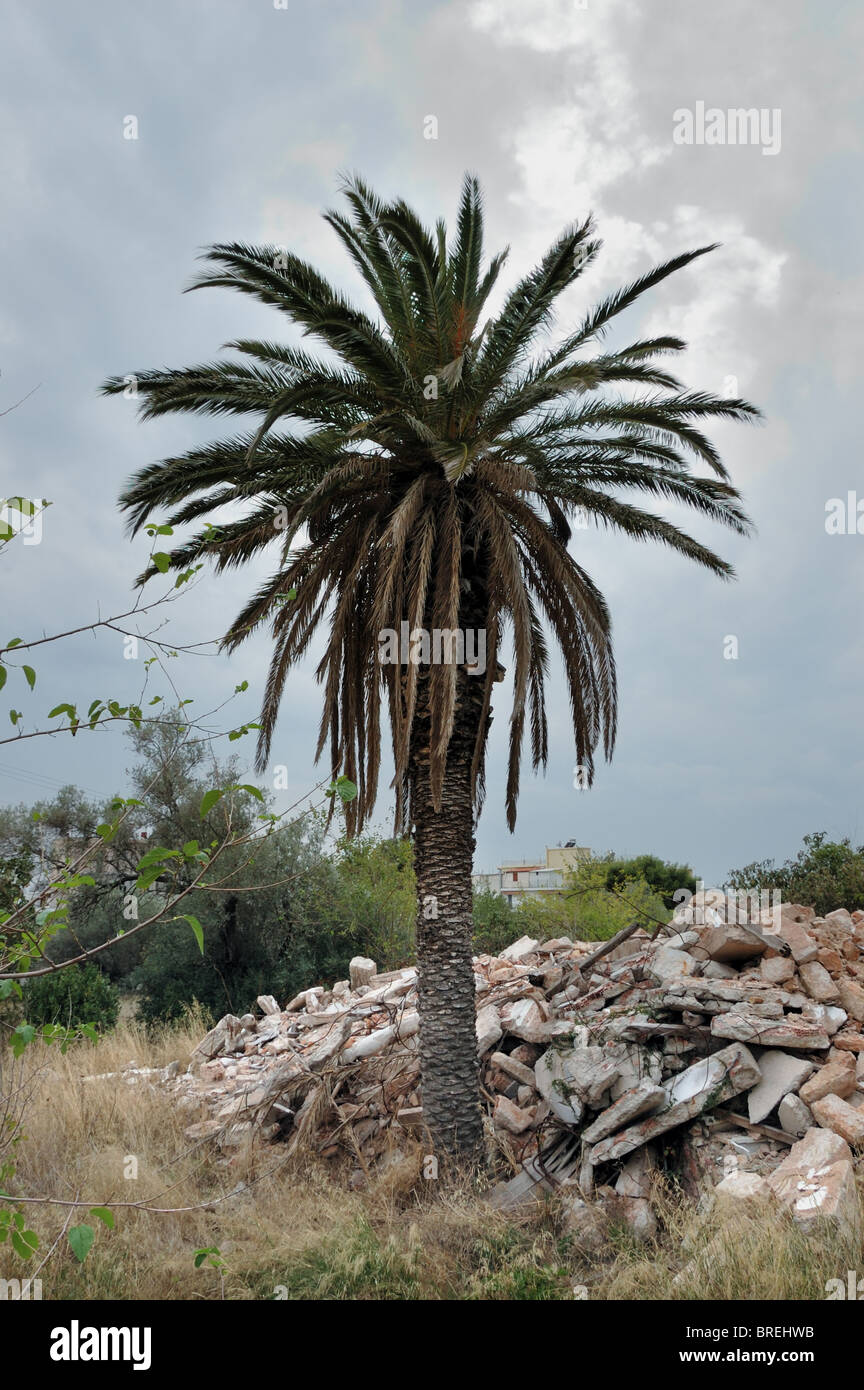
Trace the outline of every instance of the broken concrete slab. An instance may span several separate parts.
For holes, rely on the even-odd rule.
[[[713,1017],[711,1025],[711,1035],[721,1038],[728,1038],[761,1046],[808,1050],[826,1050],[830,1045],[830,1038],[824,1029],[813,1023],[787,1015],[782,1019],[775,1020],[762,1018],[755,1013],[731,1012]]]
[[[793,979],[796,973],[795,961],[788,957],[780,956],[773,956],[767,957],[763,955],[760,964],[760,975],[769,984],[782,984]]]
[[[808,1000],[802,1011],[802,1017],[819,1025],[832,1039],[847,1020],[848,1015],[844,1009]]]
[[[843,1160],[851,1161],[852,1154],[848,1144],[831,1130],[813,1127],[790,1149],[789,1153],[768,1178],[769,1185],[778,1197],[783,1201],[793,1200],[798,1190],[797,1185],[802,1176]]]
[[[791,1055],[779,1050],[765,1050],[758,1056],[758,1064],[762,1073],[760,1081],[748,1093],[748,1112],[751,1123],[761,1123],[775,1109],[786,1094],[797,1091],[814,1070],[814,1063]]]
[[[538,940],[526,935],[520,938],[499,953],[499,958],[511,962],[516,962],[535,952],[540,944]]]
[[[808,995],[818,1003],[827,1004],[837,1003],[839,997],[838,985],[822,964],[816,959],[799,965],[798,972]]]
[[[845,979],[838,979],[837,986],[840,1006],[858,1023],[864,1023],[864,987],[856,981]]]
[[[702,975],[704,979],[732,979],[737,978],[738,972],[731,966],[718,961],[708,961],[703,968]]]
[[[517,1037],[531,1039],[548,1020],[536,999],[525,997],[505,1003],[499,1010],[500,1019],[505,1033]]]
[[[714,1189],[716,1197],[721,1200],[748,1201],[770,1201],[773,1195],[765,1178],[756,1173],[743,1170],[735,1170],[722,1179]]]
[[[637,1118],[654,1113],[667,1102],[667,1093],[664,1087],[650,1083],[643,1083],[625,1092],[596,1118],[582,1133],[583,1140],[588,1143],[595,1143],[620,1130]]]
[[[856,1089],[856,1066],[853,1054],[844,1051],[820,1068],[814,1075],[799,1088],[800,1098],[809,1106],[830,1094],[845,1098]]]
[[[228,1013],[205,1036],[192,1051],[190,1061],[210,1060],[232,1050],[242,1031],[241,1020],[233,1015]]]
[[[659,1085],[662,1079],[662,1061],[658,1052],[641,1046],[637,1043],[623,1040],[607,1045],[605,1050],[610,1060],[614,1061],[618,1069],[618,1075],[610,1089],[611,1100],[618,1100],[625,1092],[644,1082]]]
[[[544,1053],[535,1066],[535,1077],[543,1095],[555,1109],[552,1098],[543,1090],[544,1084],[560,1100],[568,1102],[573,1094],[586,1106],[597,1109],[605,1106],[610,1088],[619,1075],[619,1062],[607,1049],[594,1045],[567,1045],[563,1039]]]
[[[787,1094],[780,1103],[778,1109],[778,1118],[781,1128],[787,1133],[797,1138],[801,1138],[813,1125],[813,1116],[809,1108],[799,1095]]]
[[[835,1094],[830,1094],[813,1102],[811,1107],[814,1118],[819,1125],[834,1132],[854,1148],[864,1145],[864,1112],[849,1103]]]
[[[685,951],[663,944],[655,951],[648,964],[647,968],[650,974],[660,983],[691,975],[695,971],[697,963],[692,956]]]
[[[377,1055],[386,1049],[396,1039],[403,1040],[412,1036],[419,1031],[419,1014],[415,1011],[405,1011],[395,1022],[361,1037],[344,1050],[342,1061],[349,1063]],[[350,1022],[348,1022],[348,1031],[350,1034]]]
[[[616,1192],[625,1197],[648,1199],[652,1196],[654,1180],[658,1165],[656,1148],[650,1142],[635,1151],[625,1160],[614,1186]]]
[[[478,1053],[481,1057],[498,1043],[503,1035],[503,1028],[500,1016],[495,1006],[490,1004],[485,1006],[478,1011],[476,1018],[476,1033],[478,1045]]]
[[[351,989],[356,990],[364,986],[368,985],[377,972],[377,965],[371,958],[356,956],[349,962],[349,973]]]
[[[537,1089],[536,1079],[533,1068],[502,1052],[493,1052],[489,1060],[492,1064],[516,1081],[525,1086]]]
[[[584,1105],[575,1088],[568,1079],[558,1054],[550,1048],[535,1064],[535,1077],[537,1086],[542,1097],[546,1100],[554,1114],[565,1123],[576,1126],[581,1122],[584,1112]]]
[[[854,934],[856,924],[848,911],[842,908],[839,908],[825,915],[825,922],[839,928],[850,935]]]
[[[856,1189],[851,1151],[847,1143],[831,1130],[813,1128],[793,1146],[788,1156],[766,1180],[777,1198],[790,1208],[796,1221],[806,1227],[820,1219],[830,1221],[846,1237],[857,1242],[861,1239],[861,1215]]]
[[[404,1128],[410,1130],[416,1130],[422,1128],[425,1122],[424,1121],[422,1106],[417,1106],[413,1107],[408,1107],[398,1110],[396,1116],[397,1122]]]
[[[503,1095],[499,1095],[496,1099],[493,1111],[493,1123],[496,1128],[503,1130],[514,1135],[520,1135],[532,1127],[534,1120],[534,1111],[523,1109]]]
[[[784,913],[779,930],[779,935],[785,940],[789,947],[796,964],[800,965],[816,959],[819,947],[818,943],[800,923],[789,918]]]
[[[709,959],[723,963],[739,963],[753,959],[764,954],[770,944],[765,938],[764,934],[750,926],[729,923],[724,925],[704,927],[699,935],[699,946]]]
[[[657,1136],[684,1123],[705,1111],[756,1085],[762,1076],[754,1057],[742,1043],[736,1042],[716,1053],[695,1063],[666,1084],[667,1108],[594,1145],[588,1154],[593,1165],[622,1157]]]

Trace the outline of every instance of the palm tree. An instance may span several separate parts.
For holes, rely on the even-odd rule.
[[[263,624],[270,624],[274,647],[262,710],[256,765],[266,767],[286,678],[322,624],[328,624],[327,649],[317,671],[324,693],[317,756],[328,746],[332,768],[356,783],[358,796],[347,808],[349,834],[363,827],[375,804],[381,753],[381,704],[385,700],[392,740],[397,832],[413,836],[418,894],[417,947],[424,1117],[438,1149],[452,1153],[476,1152],[481,1135],[471,942],[474,826],[483,798],[485,752],[504,639],[512,644],[513,684],[506,805],[510,829],[515,823],[523,736],[528,722],[533,769],[545,766],[548,746],[544,693],[550,632],[562,651],[578,759],[590,786],[596,749],[611,757],[616,726],[616,687],[608,611],[602,595],[568,549],[574,513],[639,540],[657,540],[726,579],[734,572],[722,559],[669,521],[617,497],[628,488],[680,503],[745,535],[750,528],[737,492],[699,423],[709,416],[741,421],[758,413],[745,401],[686,391],[656,360],[686,346],[678,337],[656,337],[605,353],[597,345],[610,321],[640,295],[714,247],[680,254],[601,302],[558,346],[536,347],[558,297],[591,265],[600,248],[590,220],[563,231],[536,268],[509,291],[498,314],[480,320],[507,253],[483,263],[482,200],[477,180],[467,176],[453,240],[440,220],[431,232],[404,201],[384,202],[357,177],[344,184],[347,211],[325,213],[372,295],[377,310],[361,313],[308,264],[277,247],[218,243],[203,254],[210,267],[190,288],[228,286],[274,306],[329,351],[315,358],[298,346],[242,338],[225,345],[238,356],[191,368],[136,373],[142,419],[178,412],[258,416],[255,428],[138,470],[121,497],[133,534],[161,507],[173,526],[192,523],[231,503],[243,513],[203,529],[171,553],[171,566],[181,570],[208,556],[220,571],[276,547],[276,569],[229,626],[222,645],[231,652]],[[381,660],[380,633],[408,630],[486,632],[486,665],[470,667],[457,646],[440,662]],[[129,378],[110,378],[103,391],[122,392]],[[714,476],[693,476],[694,459]]]

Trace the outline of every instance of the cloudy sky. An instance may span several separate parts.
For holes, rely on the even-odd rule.
[[[573,789],[573,750],[561,679],[552,683],[550,764],[546,778],[524,777],[516,836],[508,835],[502,806],[506,710],[499,701],[476,863],[481,870],[562,841],[689,861],[709,883],[753,858],[788,856],[814,828],[862,841],[864,535],[826,532],[826,503],[864,488],[858,413],[862,348],[861,52],[864,11],[851,0],[587,0],[476,0],[422,4],[383,0],[149,0],[91,0],[79,6],[3,0],[0,68],[2,294],[0,298],[0,411],[39,388],[0,421],[0,495],[50,498],[39,545],[9,547],[0,561],[1,640],[55,632],[126,608],[148,542],[126,540],[115,500],[131,470],[220,433],[217,423],[176,418],[140,425],[133,402],[98,396],[106,375],[209,360],[228,338],[284,333],[276,313],[219,290],[183,297],[199,247],[216,240],[276,241],[313,260],[345,290],[356,290],[351,266],[318,212],[337,201],[339,172],[357,169],[385,195],[403,195],[428,218],[453,215],[462,171],[475,170],[486,190],[489,249],[510,243],[509,276],[524,272],[564,225],[594,211],[605,250],[560,309],[563,332],[589,301],[677,252],[719,239],[723,248],[659,287],[619,321],[628,341],[651,332],[679,333],[692,345],[679,371],[690,388],[739,390],[765,412],[760,427],[724,426],[713,432],[758,529],[751,541],[698,528],[737,567],[738,582],[726,586],[675,557],[600,531],[576,532],[575,546],[612,605],[621,694],[619,747],[590,792]],[[13,671],[0,699],[0,732],[13,705],[32,729],[58,701],[136,697],[143,663],[124,660],[120,635],[108,633],[37,650],[35,692]],[[129,752],[116,734],[0,745],[0,799],[29,801],[69,781],[103,795],[122,789]],[[204,710],[249,679],[235,718],[253,718],[269,654],[264,634],[236,657],[180,658],[171,671],[182,692]],[[320,778],[310,759],[320,706],[312,658],[291,680],[273,750],[297,797]],[[173,609],[170,641],[214,638],[259,574],[202,579]],[[740,108],[764,113],[758,143],[679,143],[683,113]],[[383,825],[391,808],[385,783],[378,801]]]

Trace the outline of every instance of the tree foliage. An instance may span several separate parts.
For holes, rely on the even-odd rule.
[[[828,840],[827,832],[821,831],[803,836],[803,846],[794,857],[777,866],[773,860],[756,861],[729,873],[726,886],[741,891],[759,889],[779,891],[786,901],[814,907],[818,915],[824,915],[842,906],[851,911],[864,908],[864,846],[854,847],[848,836],[836,841]]]
[[[119,1009],[119,991],[95,965],[73,966],[29,982],[24,988],[22,1006],[23,1012],[30,1025],[58,1024],[70,1029],[90,1024],[98,1031],[108,1031],[116,1025]]]
[[[231,651],[265,624],[272,632],[273,652],[259,732],[258,767],[265,767],[286,679],[323,625],[327,630],[318,674],[324,693],[318,748],[359,787],[348,813],[348,829],[362,828],[374,808],[381,757],[380,715],[389,715],[395,769],[396,829],[408,827],[412,736],[419,709],[428,712],[431,793],[438,810],[459,686],[452,662],[425,671],[378,661],[380,631],[408,622],[442,630],[482,628],[488,642],[482,708],[473,736],[472,786],[476,805],[482,804],[489,710],[505,641],[513,639],[513,699],[506,801],[511,829],[515,821],[523,743],[528,739],[534,769],[547,765],[548,735],[544,693],[551,632],[563,656],[578,760],[590,785],[595,749],[611,757],[616,725],[616,687],[608,609],[591,578],[568,550],[573,519],[667,546],[724,579],[733,573],[728,563],[666,518],[621,498],[632,492],[683,506],[742,535],[750,529],[736,490],[702,426],[713,420],[748,420],[758,414],[746,401],[686,390],[661,361],[686,345],[668,334],[610,350],[600,343],[612,321],[644,293],[715,248],[707,245],[675,256],[603,300],[553,348],[541,342],[559,298],[590,268],[601,247],[590,218],[564,228],[536,267],[510,287],[497,314],[485,311],[508,251],[484,260],[482,196],[476,177],[465,177],[453,235],[441,221],[429,230],[404,200],[384,201],[357,176],[344,184],[346,210],[325,213],[375,302],[373,315],[358,310],[312,266],[279,246],[221,242],[204,252],[205,270],[189,288],[226,287],[274,308],[326,350],[321,358],[286,343],[239,337],[227,345],[234,357],[187,367],[134,372],[142,419],[174,414],[257,417],[250,428],[140,469],[121,495],[133,534],[160,508],[169,508],[169,526],[204,523],[141,577],[212,560],[220,571],[275,552],[272,571],[229,626],[222,644]],[[204,519],[230,503],[243,513],[220,525]],[[129,376],[107,380],[107,394],[125,394]]]

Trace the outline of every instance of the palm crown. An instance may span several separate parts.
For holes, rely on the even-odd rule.
[[[350,829],[361,826],[374,805],[379,771],[382,699],[390,717],[396,773],[397,827],[407,820],[412,743],[422,721],[433,801],[440,795],[462,682],[454,664],[389,666],[378,661],[378,633],[388,628],[486,629],[488,667],[471,684],[475,726],[471,792],[480,805],[492,691],[504,641],[512,639],[513,681],[507,807],[511,829],[515,821],[521,753],[527,721],[533,767],[545,765],[548,744],[543,682],[548,672],[547,630],[560,646],[569,689],[578,758],[590,782],[597,747],[610,756],[615,737],[616,689],[607,605],[589,576],[568,551],[574,512],[641,540],[658,540],[725,578],[731,566],[668,520],[616,496],[631,489],[686,505],[742,534],[750,528],[737,492],[700,425],[706,417],[745,418],[758,414],[746,401],[687,391],[657,361],[686,345],[675,337],[655,337],[606,353],[598,345],[609,322],[644,292],[713,247],[678,255],[600,303],[558,346],[537,347],[558,296],[590,266],[600,247],[590,221],[564,230],[535,269],[512,288],[496,316],[482,315],[507,253],[484,264],[482,202],[477,180],[465,177],[453,241],[441,221],[429,232],[403,200],[386,204],[356,177],[344,185],[348,214],[325,213],[375,300],[374,316],[357,310],[310,265],[274,246],[214,245],[204,255],[212,267],[189,288],[226,285],[274,306],[330,350],[322,359],[276,342],[239,339],[226,345],[240,360],[137,374],[142,418],[178,412],[259,416],[254,429],[141,469],[121,495],[134,533],[160,506],[173,526],[197,521],[227,504],[240,504],[243,514],[200,532],[171,553],[176,569],[209,555],[220,570],[277,545],[277,568],[232,622],[223,643],[232,650],[263,623],[271,623],[274,644],[257,745],[259,769],[266,763],[287,674],[325,621],[330,627],[318,674],[325,690],[317,754],[329,743],[332,765],[356,781],[360,794],[348,808]],[[103,390],[120,393],[129,378],[111,378]]]

